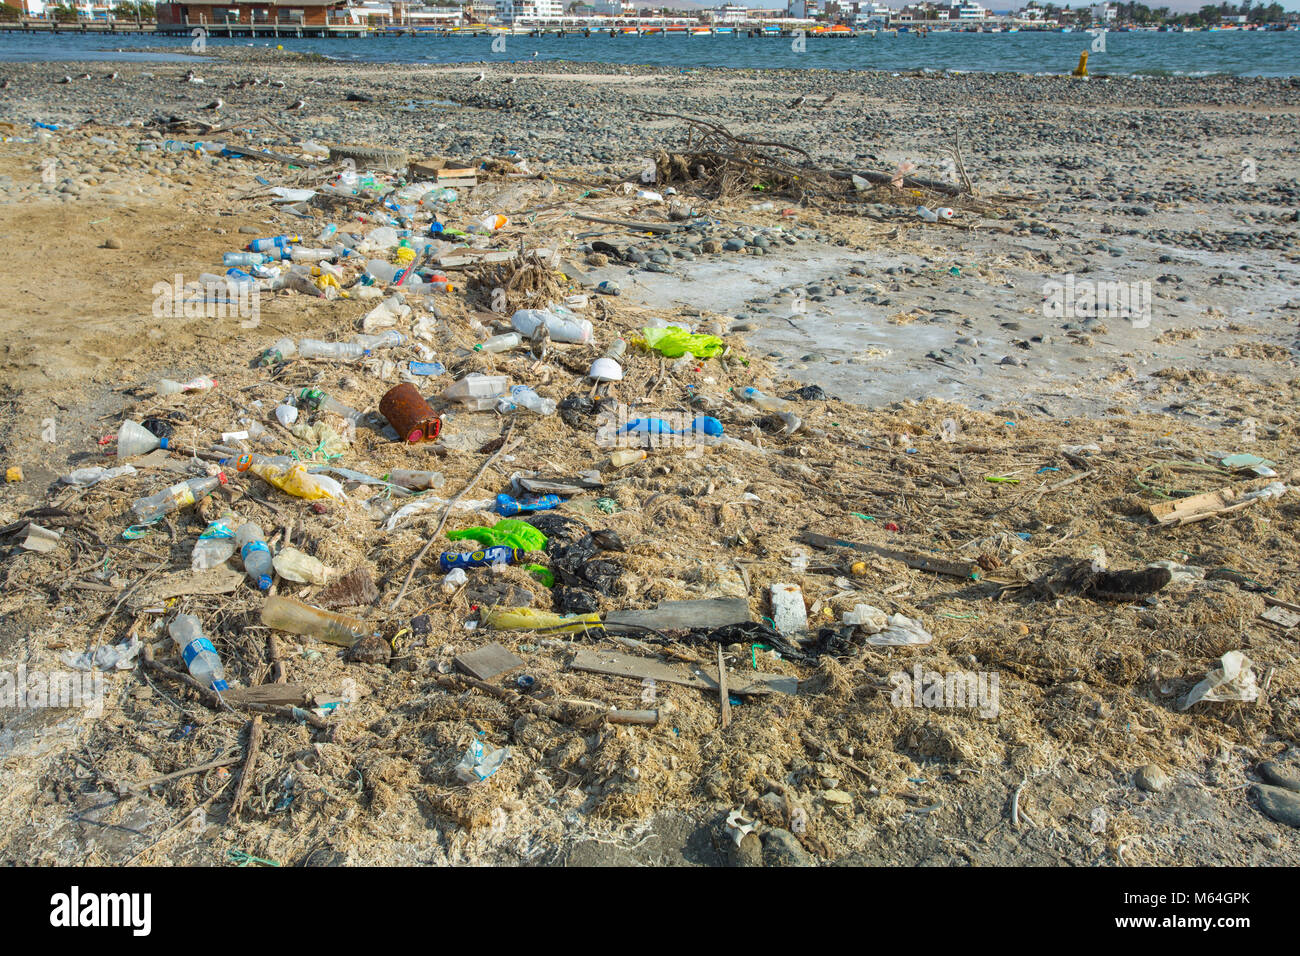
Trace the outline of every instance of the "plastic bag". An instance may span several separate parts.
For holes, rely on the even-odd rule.
[[[676,326],[671,326],[666,328],[643,328],[642,333],[648,347],[657,351],[667,357],[680,357],[688,352],[697,358],[708,358],[720,354],[725,348],[725,343],[718,336],[703,334],[692,334]]]
[[[900,614],[893,614],[888,619],[888,626],[883,630],[867,638],[866,643],[876,646],[909,646],[930,644],[934,637],[916,621]]]
[[[499,770],[509,755],[509,748],[486,749],[481,741],[475,740],[455,767],[456,776],[461,780],[468,783],[483,782]]]
[[[1259,691],[1251,661],[1240,651],[1229,651],[1220,658],[1218,667],[1192,689],[1180,710],[1185,711],[1200,700],[1253,702],[1258,699]]]

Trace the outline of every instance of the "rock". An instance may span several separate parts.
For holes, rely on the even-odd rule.
[[[594,252],[587,254],[586,263],[594,267],[602,267],[608,265],[609,261],[609,257],[603,253]]]
[[[240,226],[238,230],[240,234],[254,235],[255,236],[261,235],[261,230],[252,226]]]
[[[714,239],[710,239],[704,241],[701,245],[701,251],[708,254],[715,254],[720,253],[723,249],[723,244],[719,241]]]
[[[764,865],[764,852],[762,842],[756,833],[747,833],[738,846],[733,840],[729,840],[729,858],[731,866],[742,867],[760,867]]]
[[[347,661],[359,663],[372,663],[385,664],[390,660],[392,651],[388,641],[374,634],[361,638],[346,651],[344,656]]]
[[[1258,784],[1252,787],[1252,793],[1259,799],[1260,808],[1267,816],[1276,821],[1300,829],[1300,794],[1280,787]]]
[[[1136,784],[1142,790],[1155,793],[1163,792],[1169,785],[1171,781],[1165,771],[1155,764],[1148,764],[1138,769],[1136,773]]]
[[[783,796],[775,792],[768,792],[758,799],[756,806],[758,817],[766,823],[772,826],[780,826],[786,822],[785,800]]]
[[[802,846],[793,834],[783,829],[771,829],[764,835],[762,858],[765,866],[790,866],[805,867],[814,865],[813,858]]]
[[[114,236],[110,236],[102,243],[102,248],[109,249],[119,250],[123,248],[123,244],[121,240]]]
[[[822,792],[822,797],[825,802],[838,805],[849,805],[853,802],[850,794],[842,790],[836,789],[828,789]]]
[[[1259,765],[1258,772],[1269,784],[1288,790],[1300,792],[1300,772],[1273,761],[1267,761]]]

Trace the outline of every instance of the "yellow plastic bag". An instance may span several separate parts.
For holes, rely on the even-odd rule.
[[[286,468],[269,465],[253,465],[249,469],[268,483],[293,496],[310,500],[327,499],[346,500],[346,496],[339,484],[327,476],[309,473],[304,463],[296,462]]]

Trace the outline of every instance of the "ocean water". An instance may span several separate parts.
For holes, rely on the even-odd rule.
[[[277,42],[290,50],[317,53],[343,61],[431,64],[483,62],[506,63],[536,59],[696,68],[871,70],[946,70],[975,72],[1064,73],[1074,68],[1080,54],[1096,42],[1089,33],[1022,33],[933,33],[922,39],[911,33],[851,39],[808,37],[801,52],[790,38],[758,37],[619,36],[506,37],[506,50],[493,50],[491,37],[372,37],[361,39],[208,39],[209,45],[274,46]],[[1175,33],[1108,31],[1104,51],[1091,51],[1088,66],[1093,74],[1200,76],[1214,74],[1280,77],[1300,76],[1300,32],[1230,31]],[[66,60],[169,60],[189,54],[190,37],[0,34],[0,62]],[[175,54],[144,53],[145,47],[174,48]]]

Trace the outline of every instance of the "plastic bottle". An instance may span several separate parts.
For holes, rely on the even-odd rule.
[[[298,344],[298,354],[305,359],[315,359],[344,362],[355,362],[369,354],[369,350],[360,344],[352,343],[334,343],[311,339],[302,339]]]
[[[319,234],[314,238],[318,245],[323,245],[333,239],[338,230],[337,226],[331,223],[325,226]]]
[[[248,267],[264,265],[272,261],[272,257],[259,252],[228,252],[223,255],[223,265],[227,267]]]
[[[272,559],[260,525],[252,522],[241,524],[235,535],[234,542],[239,549],[247,577],[260,590],[268,590],[272,583]]]
[[[475,345],[473,350],[482,352],[497,353],[508,351],[519,347],[523,341],[522,337],[517,331],[493,336],[481,343]]]
[[[783,434],[789,435],[798,430],[802,423],[791,404],[779,398],[767,395],[754,387],[747,387],[741,391],[743,396],[763,410],[777,414],[785,423]]]
[[[224,472],[215,476],[191,479],[171,486],[151,496],[138,499],[132,504],[132,509],[141,521],[148,521],[182,509],[209,495],[228,480]]]
[[[289,257],[295,262],[317,262],[328,259],[334,258],[335,254],[331,248],[318,248],[294,247],[289,250]]]
[[[361,619],[320,609],[290,598],[271,596],[266,600],[261,613],[261,621],[266,626],[291,633],[314,637],[320,640],[344,646],[350,646],[363,637],[372,633],[372,629]]]
[[[927,207],[923,205],[918,207],[917,214],[923,220],[929,222],[937,222],[939,218],[938,214]]]
[[[939,207],[935,212],[937,219],[951,219],[954,217],[955,213],[953,209],[949,207]]]
[[[556,404],[554,400],[542,397],[527,385],[516,385],[511,390],[509,399],[501,399],[506,406],[503,411],[515,408],[524,408],[541,415],[550,415],[556,412]]]
[[[401,333],[395,330],[386,330],[377,334],[367,335],[363,334],[354,336],[353,342],[369,350],[384,348],[395,348],[403,346],[406,342],[406,337]]]
[[[247,252],[259,252],[281,254],[282,250],[296,243],[301,243],[302,239],[300,236],[292,236],[282,235],[274,237],[257,239],[252,241],[245,247]]]
[[[386,476],[386,480],[396,485],[413,490],[422,490],[442,487],[446,481],[442,473],[431,471],[419,471],[395,469]]]
[[[361,412],[334,399],[318,389],[303,388],[298,395],[299,401],[307,405],[310,409],[328,412],[338,415],[354,423],[360,419]]]
[[[142,425],[127,419],[120,428],[117,437],[117,456],[119,460],[145,454],[160,447],[165,449],[170,447],[170,439],[157,437]]]
[[[305,463],[293,461],[286,456],[267,457],[253,454],[239,456],[237,467],[240,471],[248,471],[287,494],[309,500],[329,499],[346,500],[346,495],[341,484],[327,475],[308,471]]]
[[[624,467],[637,461],[643,460],[648,457],[648,451],[641,449],[623,449],[612,452],[609,457],[610,466],[617,468]]]
[[[458,195],[454,188],[446,187],[435,187],[424,194],[419,200],[421,204],[451,203],[457,201]]]
[[[512,327],[525,337],[531,337],[539,325],[545,324],[553,341],[564,343],[586,344],[592,340],[593,328],[591,321],[575,317],[562,317],[548,310],[524,309],[516,312],[512,315],[511,322]]]
[[[494,546],[470,552],[443,552],[439,558],[439,565],[444,574],[456,568],[483,567],[498,563],[514,563],[523,560],[526,553],[522,550],[505,546]]]
[[[297,346],[291,338],[283,337],[264,351],[257,361],[258,366],[264,366],[276,365],[281,363],[297,354]]]
[[[202,685],[218,692],[228,690],[228,685],[224,678],[224,669],[221,661],[209,639],[203,634],[200,620],[192,614],[178,614],[169,625],[169,632],[176,644],[190,674]]]
[[[492,408],[497,400],[508,387],[508,377],[503,375],[492,376],[477,374],[470,374],[452,384],[442,396],[447,399],[458,403],[471,410],[487,410]]]
[[[481,234],[489,234],[498,230],[506,226],[509,221],[507,217],[499,214],[490,214],[481,220],[470,225],[468,228],[470,232]]]
[[[525,512],[548,510],[559,506],[562,502],[558,495],[548,494],[535,498],[521,501],[503,493],[496,496],[495,509],[497,513],[507,517]]]
[[[221,565],[234,553],[235,547],[234,537],[236,517],[233,512],[227,509],[219,518],[211,522],[196,542],[192,552],[192,570],[197,571],[210,569]]]
[[[161,379],[157,387],[157,394],[163,396],[181,393],[181,392],[210,389],[216,387],[216,380],[206,376],[198,376],[188,381],[183,383],[168,379]]]

